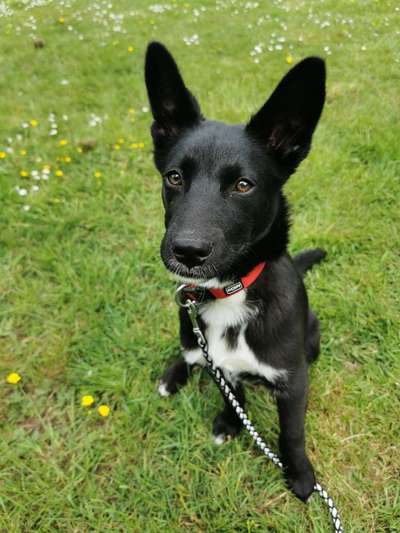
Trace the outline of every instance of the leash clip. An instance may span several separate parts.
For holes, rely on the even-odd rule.
[[[191,302],[195,303],[194,299],[191,299],[188,294],[186,294],[188,291],[189,286],[185,284],[181,284],[176,290],[175,296],[175,300],[178,306],[185,308],[189,308]]]
[[[178,287],[176,291],[175,298],[177,304],[181,307],[186,308],[190,319],[192,324],[192,329],[197,339],[198,345],[202,348],[206,346],[207,344],[206,340],[198,322],[198,302],[190,297],[190,293],[192,290],[190,286],[183,284]],[[187,295],[185,291],[188,293]]]

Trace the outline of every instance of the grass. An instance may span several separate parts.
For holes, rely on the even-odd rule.
[[[158,247],[163,230],[159,180],[152,163],[147,104],[143,80],[143,56],[147,41],[156,38],[167,44],[176,55],[189,86],[201,100],[206,116],[231,122],[244,121],[261,104],[293,61],[311,54],[326,55],[329,75],[327,103],[312,152],[285,189],[293,206],[292,251],[315,245],[326,247],[330,258],[307,279],[311,302],[323,326],[322,355],[312,370],[307,430],[309,453],[321,481],[336,498],[347,532],[400,532],[399,437],[400,382],[399,295],[399,156],[397,111],[399,94],[398,9],[396,1],[278,1],[251,3],[241,1],[172,2],[160,13],[144,0],[109,2],[69,0],[36,7],[29,1],[0,2],[0,150],[4,155],[0,162],[0,421],[0,530],[6,532],[156,532],[160,531],[227,532],[328,532],[331,525],[318,497],[304,507],[285,488],[280,471],[260,457],[245,435],[221,448],[211,445],[210,423],[222,401],[209,377],[199,372],[180,394],[169,400],[158,398],[155,385],[163,369],[179,350],[173,286],[159,260]],[[249,387],[249,414],[268,442],[276,448],[278,427],[274,402],[260,389]],[[93,409],[79,406],[83,394],[93,394],[97,403]],[[15,370],[23,376],[18,386],[6,383],[6,375]],[[112,407],[109,417],[101,418],[95,409],[102,402]],[[35,180],[35,168],[41,177],[44,165],[50,165],[49,180]],[[198,34],[199,44],[188,46],[182,39]],[[262,42],[262,52],[250,54]],[[57,135],[48,135],[57,123]]]

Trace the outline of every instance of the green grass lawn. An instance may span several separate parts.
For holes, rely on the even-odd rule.
[[[159,39],[171,48],[207,117],[232,122],[245,121],[263,102],[291,64],[312,53],[326,57],[328,69],[327,102],[311,154],[285,188],[293,207],[292,251],[317,245],[328,249],[328,260],[307,278],[311,302],[321,320],[323,332],[321,357],[312,369],[307,429],[309,454],[320,479],[336,499],[347,532],[400,532],[399,433],[400,392],[399,285],[399,173],[400,8],[397,1],[278,0],[268,1],[222,0],[152,5],[144,0],[84,1],[0,1],[0,532],[253,532],[329,532],[330,522],[322,502],[315,496],[306,507],[287,492],[279,470],[259,455],[246,435],[219,448],[210,439],[211,422],[222,402],[218,391],[207,375],[198,371],[188,386],[173,399],[161,399],[156,392],[157,379],[178,348],[174,286],[160,262],[158,248],[163,229],[160,181],[152,164],[150,120],[143,79],[143,56],[148,40]],[[278,426],[274,402],[262,388],[248,387],[249,413],[260,432],[276,450]],[[5,380],[10,372],[18,372],[23,379],[14,386]],[[81,407],[81,396],[91,394],[95,400],[93,407]],[[110,406],[110,415],[102,418],[96,409],[101,403]]]

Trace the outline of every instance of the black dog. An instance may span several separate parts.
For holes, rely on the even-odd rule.
[[[291,259],[287,251],[289,227],[288,207],[281,187],[309,152],[312,136],[323,107],[325,96],[325,65],[319,57],[309,57],[290,70],[267,101],[246,125],[229,125],[204,119],[196,100],[185,86],[175,62],[164,46],[154,42],[149,45],[146,58],[145,79],[154,120],[151,130],[154,142],[155,163],[163,178],[162,196],[165,209],[166,232],[161,245],[161,254],[166,267],[182,281],[204,288],[206,296],[199,309],[202,327],[207,339],[210,354],[234,390],[242,406],[245,400],[241,379],[252,377],[264,382],[276,395],[280,424],[280,450],[289,487],[304,502],[312,492],[315,481],[313,468],[305,452],[304,422],[307,400],[308,365],[319,353],[319,324],[309,307],[303,279],[305,272],[324,257],[325,253],[318,249],[306,251]],[[182,355],[163,375],[159,390],[162,395],[172,394],[187,381],[192,365],[205,363],[184,309],[180,314],[180,331]],[[225,404],[224,410],[214,420],[213,433],[218,443],[240,431],[241,423],[229,405]]]

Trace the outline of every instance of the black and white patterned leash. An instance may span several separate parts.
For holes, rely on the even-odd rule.
[[[227,399],[260,450],[279,468],[284,468],[279,456],[270,449],[259,435],[236,398],[229,384],[224,378],[222,373],[219,368],[215,366],[208,350],[207,342],[197,320],[198,312],[198,304],[194,301],[186,298],[183,294],[183,289],[187,286],[183,285],[177,289],[176,300],[179,305],[186,308],[192,324],[193,330],[200,348],[201,349],[209,371],[224,395]],[[318,493],[325,503],[331,516],[334,531],[338,533],[344,533],[339,514],[333,500],[318,482],[314,486],[314,491]],[[181,299],[183,295],[185,299]]]

